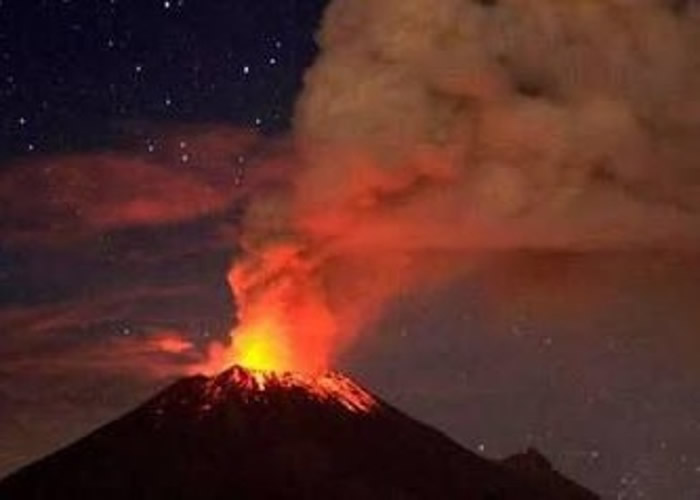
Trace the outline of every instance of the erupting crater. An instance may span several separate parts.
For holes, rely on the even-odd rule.
[[[295,394],[322,403],[336,404],[350,411],[358,413],[368,413],[378,405],[374,397],[346,376],[335,372],[329,372],[319,375],[309,375],[301,373],[251,369],[236,365],[216,376],[208,378],[205,388],[208,404],[214,405],[234,392],[246,402],[270,402],[274,395],[282,392]]]

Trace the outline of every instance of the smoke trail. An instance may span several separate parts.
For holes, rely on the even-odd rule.
[[[305,78],[305,89],[298,103],[294,134],[303,166],[290,187],[254,202],[243,233],[249,258],[238,266],[248,274],[265,277],[238,296],[243,303],[282,284],[294,283],[275,302],[284,309],[312,294],[320,314],[335,317],[334,328],[313,333],[337,348],[347,342],[362,324],[374,317],[384,301],[403,290],[447,279],[472,261],[464,254],[494,250],[616,251],[621,250],[697,250],[700,237],[700,9],[696,3],[643,0],[507,0],[497,1],[431,0],[336,0],[328,7],[319,37],[320,56]],[[270,251],[279,256],[279,248],[293,249],[287,265],[277,259],[270,274]],[[304,326],[294,325],[289,334],[293,344]],[[299,260],[309,263],[299,280]]]

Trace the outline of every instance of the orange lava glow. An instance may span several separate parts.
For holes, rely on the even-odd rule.
[[[226,399],[228,391],[235,390],[237,394],[248,400],[261,402],[268,398],[274,398],[278,389],[302,391],[308,398],[325,403],[334,403],[349,411],[356,413],[368,413],[378,406],[377,400],[369,393],[346,377],[337,373],[325,373],[321,375],[308,375],[297,373],[265,371],[246,369],[239,366],[235,366],[229,370],[220,374],[209,381],[207,386],[208,402],[203,411],[211,410],[218,399]]]
[[[307,374],[319,374],[328,371],[336,330],[335,321],[313,276],[313,266],[298,247],[291,245],[279,245],[268,249],[262,254],[237,262],[229,275],[229,282],[235,296],[238,309],[238,325],[231,333],[231,345],[212,350],[209,361],[203,371],[210,374],[219,372],[233,365],[239,365],[247,369],[277,372],[293,372]]]
[[[280,319],[271,313],[267,316],[263,313],[259,318],[243,325],[234,331],[232,362],[253,370],[276,371],[287,371],[293,369],[291,356],[287,338],[288,334],[285,330],[285,326]]]

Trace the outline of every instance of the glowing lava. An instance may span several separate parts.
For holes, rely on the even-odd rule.
[[[336,404],[353,412],[368,412],[376,405],[375,398],[345,377],[327,371],[336,338],[336,323],[315,276],[313,262],[299,247],[291,244],[281,244],[237,262],[229,275],[229,282],[235,296],[238,309],[238,325],[231,333],[230,346],[220,346],[211,352],[209,361],[202,371],[212,375],[207,388],[208,402],[203,410],[212,409],[213,403],[233,391],[250,402],[266,401],[280,391],[290,391],[316,401]]]
[[[320,375],[309,375],[285,372],[286,373],[247,369],[240,366],[234,366],[228,370],[208,380],[206,389],[207,403],[202,411],[209,411],[216,406],[217,401],[226,399],[232,391],[249,403],[258,403],[273,400],[281,393],[295,393],[312,400],[326,404],[335,404],[354,413],[366,413],[372,411],[378,404],[374,397],[351,380],[341,374],[330,372]]]
[[[254,323],[245,325],[234,332],[234,343],[233,360],[239,364],[252,370],[275,371],[285,371],[292,368],[283,325],[274,317],[264,317]]]
[[[336,324],[314,275],[312,263],[299,247],[291,244],[280,244],[259,254],[254,254],[236,263],[229,275],[229,282],[235,297],[238,310],[238,326],[232,330],[230,344],[226,346],[218,345],[211,349],[208,362],[199,371],[210,375],[220,372],[233,365],[239,365],[248,369],[272,372],[291,372],[315,375],[327,372],[335,342]]]

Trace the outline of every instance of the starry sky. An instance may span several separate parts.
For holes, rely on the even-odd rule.
[[[147,2],[137,8],[129,1],[87,1],[3,2],[0,23],[2,85],[0,95],[2,110],[2,152],[5,157],[32,152],[40,153],[102,147],[110,142],[119,123],[142,120],[150,122],[225,122],[254,127],[267,132],[284,130],[288,126],[292,103],[299,88],[301,69],[308,65],[314,53],[313,34],[322,6],[320,1],[294,2],[200,2],[196,7],[184,1]]]
[[[0,476],[78,437],[133,406],[178,374],[213,339],[225,337],[235,312],[225,278],[232,259],[236,259],[241,216],[259,186],[275,180],[268,167],[286,152],[294,107],[305,71],[317,53],[313,38],[326,2],[319,0],[195,1],[59,0],[0,0],[0,413]],[[603,255],[498,255],[486,258],[478,273],[427,292],[413,290],[397,298],[337,364],[390,402],[440,429],[471,449],[499,458],[533,445],[540,449],[565,473],[610,498],[652,498],[696,499],[700,494],[700,384],[697,298],[700,268],[696,254],[646,253],[632,256],[613,252]]]

